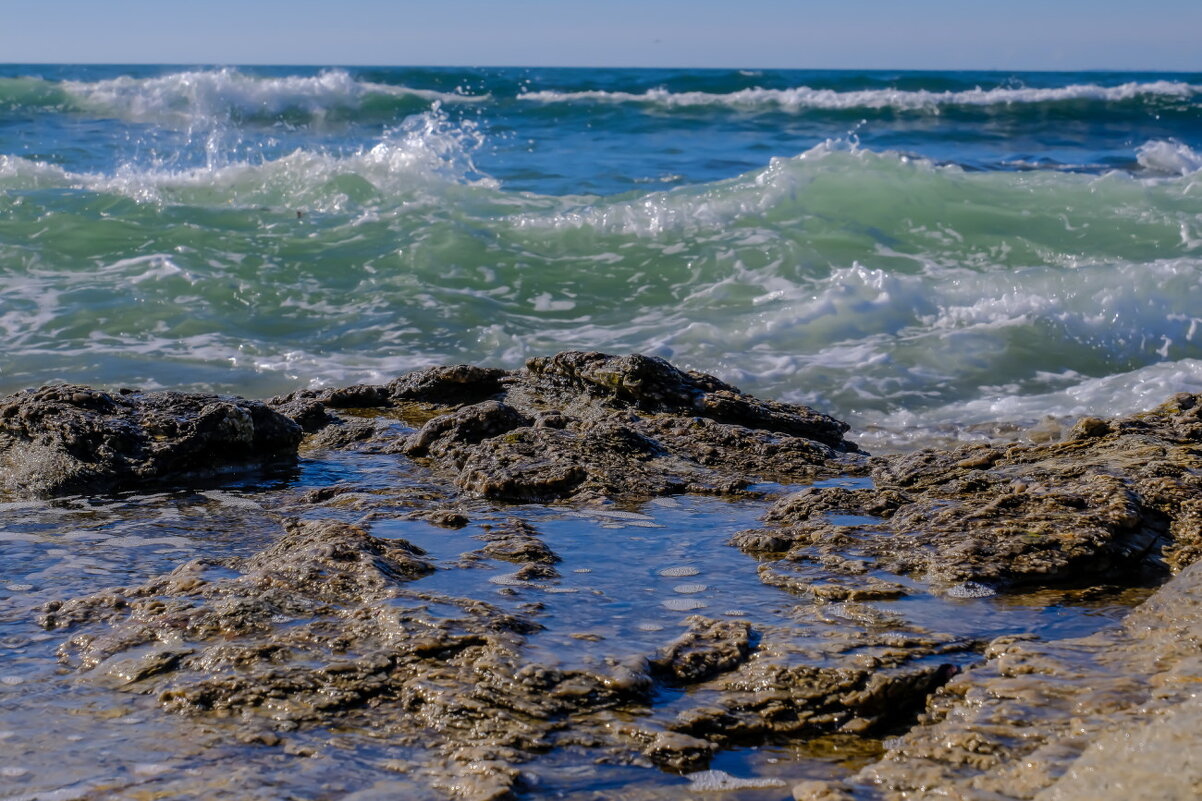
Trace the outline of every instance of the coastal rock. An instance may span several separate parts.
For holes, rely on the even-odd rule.
[[[79,385],[46,386],[0,399],[0,484],[17,493],[39,495],[112,491],[158,483],[208,477],[225,472],[294,461],[302,434],[300,426],[262,403],[239,398],[169,392],[144,393],[130,390],[110,394]]]
[[[676,771],[702,769],[721,747],[814,733],[875,730],[905,717],[951,674],[931,658],[966,645],[899,626],[838,630],[828,621],[814,619],[803,627],[824,645],[817,651],[797,650],[797,630],[696,616],[688,619],[684,632],[648,652],[593,656],[572,667],[528,645],[540,631],[541,603],[523,604],[516,613],[481,600],[422,590],[420,579],[436,570],[420,549],[402,539],[376,537],[357,526],[331,520],[288,521],[281,539],[247,558],[190,561],[140,586],[116,587],[77,599],[45,603],[39,621],[45,629],[73,632],[59,650],[61,660],[100,686],[154,696],[164,709],[194,717],[262,722],[245,736],[265,744],[300,728],[327,726],[363,727],[392,746],[431,749],[439,756],[418,769],[441,787],[477,787],[464,798],[505,797],[521,778],[514,766],[560,744],[596,749],[598,757],[615,763],[654,764]],[[519,563],[512,586],[539,589],[558,575],[551,564],[558,560],[531,524],[511,517],[485,529],[480,557]],[[657,685],[693,689],[661,714],[655,710]]]
[[[529,360],[523,369],[510,372],[464,365],[415,371],[388,384],[391,414],[420,428],[400,438],[380,428],[373,438],[318,435],[323,444],[344,442],[383,452],[398,452],[426,461],[464,492],[495,501],[544,502],[573,497],[645,497],[686,492],[737,494],[757,479],[805,480],[863,469],[863,455],[843,437],[848,425],[805,407],[757,399],[707,374],[681,371],[660,358],[638,355],[618,356],[573,351]],[[271,401],[303,424],[319,420],[318,414],[298,405],[298,393]],[[306,399],[325,404],[326,394],[307,391]]]
[[[484,526],[488,530],[477,538],[485,539],[487,543],[479,552],[482,557],[519,563],[534,563],[549,565],[560,561],[560,557],[553,552],[538,536],[533,526],[517,518],[511,518],[502,526]]]
[[[736,667],[747,659],[751,649],[752,639],[750,625],[741,621],[713,621],[700,616],[694,616],[689,619],[690,626],[687,632],[664,648],[650,663],[653,670],[671,681],[681,683],[695,683]]]
[[[334,521],[290,522],[282,539],[249,558],[217,562],[192,561],[140,587],[120,587],[75,600],[46,604],[39,622],[47,629],[84,628],[59,649],[63,659],[94,679],[129,691],[155,695],[165,709],[193,715],[263,715],[282,731],[340,719],[361,721],[399,745],[439,744],[458,780],[488,764],[488,791],[502,796],[518,774],[508,766],[548,747],[547,736],[569,724],[565,716],[619,707],[642,708],[652,683],[646,675],[616,664],[599,671],[565,670],[533,664],[520,653],[524,638],[540,626],[481,601],[409,590],[412,580],[435,570],[418,549],[403,540],[375,538],[358,527]]]
[[[1032,637],[1013,636],[996,639],[986,651],[986,662],[957,676],[933,696],[920,724],[890,743],[888,753],[847,782],[829,786],[831,792],[889,801],[945,798],[1038,799],[1045,801],[1122,797],[1178,800],[1195,799],[1202,780],[1197,737],[1202,714],[1196,691],[1202,675],[1202,563],[1187,568],[1114,627],[1088,637],[1044,642]]]
[[[415,401],[445,405],[468,404],[483,401],[501,392],[503,380],[509,375],[508,371],[461,364],[461,365],[432,367],[409,373],[394,380],[387,385],[388,396],[395,401]]]
[[[639,355],[615,356],[594,352],[567,351],[553,356],[530,359],[516,377],[519,393],[523,390],[543,399],[559,398],[568,404],[578,401],[581,394],[612,407],[707,418],[719,422],[799,437],[839,449],[856,450],[842,436],[850,429],[847,424],[805,407],[754,398],[710,375],[694,371],[682,372],[661,358]]]
[[[1184,395],[1148,413],[1114,421],[1082,420],[1067,441],[1048,444],[973,445],[871,460],[873,487],[813,487],[779,501],[765,518],[773,527],[739,533],[731,541],[748,552],[780,552],[798,570],[815,563],[828,567],[851,560],[870,570],[918,578],[949,594],[973,592],[986,594],[1016,585],[1151,575],[1183,567],[1197,558],[1202,542],[1202,405],[1198,396]],[[768,578],[785,585],[779,570]]]

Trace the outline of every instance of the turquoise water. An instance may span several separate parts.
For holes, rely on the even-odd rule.
[[[1175,391],[1202,390],[1202,75],[390,68],[216,68],[8,65],[0,74],[0,392],[62,379],[99,385],[210,389],[259,397],[304,386],[385,380],[419,365],[465,361],[515,367],[526,357],[570,347],[653,353],[716,374],[751,392],[815,405],[854,423],[869,449],[900,447],[928,436],[975,437],[983,424],[1029,424],[1047,415],[1114,414],[1149,407]]]

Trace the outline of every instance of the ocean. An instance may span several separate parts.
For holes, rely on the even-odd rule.
[[[808,404],[853,424],[848,436],[877,455],[952,441],[1049,434],[1078,415],[1118,415],[1152,407],[1179,391],[1202,391],[1202,74],[2,65],[0,77],[0,394],[49,383],[210,391],[262,398],[302,388],[385,382],[415,367],[462,362],[516,368],[527,358],[573,348],[652,354],[717,376],[761,397]],[[634,503],[494,504],[451,494],[425,467],[395,455],[309,443],[294,468],[183,487],[38,501],[0,495],[0,798],[417,799],[523,797],[579,800],[711,798],[779,801],[798,780],[845,777],[878,759],[901,729],[726,741],[705,765],[722,773],[663,770],[568,731],[494,762],[455,750],[454,715],[419,734],[421,698],[455,700],[433,668],[407,701],[348,703],[311,726],[291,720],[287,699],[191,717],[163,712],[159,690],[226,670],[169,638],[124,649],[123,596],[153,617],[168,603],[184,617],[239,595],[243,569],[281,541],[283,517],[343,521],[419,547],[434,573],[363,601],[270,617],[271,637],[288,638],[305,621],[353,628],[365,619],[417,621],[445,634],[484,608],[513,621],[504,635],[530,667],[645,665],[702,614],[747,625],[755,662],[817,670],[887,664],[903,650],[965,668],[994,636],[1069,638],[1113,626],[1165,576],[1127,575],[1115,584],[937,591],[921,577],[870,570],[852,536],[846,561],[741,553],[730,537],[762,521],[772,501],[802,486],[756,484],[747,498],[685,495]],[[642,710],[605,724],[655,745],[718,690],[660,682]],[[776,568],[815,582],[868,572],[905,585],[876,601],[826,604],[772,580]],[[545,543],[562,562],[529,577],[481,548],[502,530]],[[341,655],[307,653],[261,649],[301,678],[346,670]],[[87,626],[44,631],[38,615],[81,596],[92,611]],[[462,529],[436,527],[420,515],[443,503],[463,512]],[[876,517],[834,515],[829,522],[872,537]],[[815,483],[846,492],[871,488],[871,479],[846,477]],[[1022,710],[1033,722],[1054,714],[1035,705]],[[154,576],[184,576],[177,592]]]
[[[981,437],[1051,417],[1132,412],[1202,383],[1202,74],[765,71],[733,70],[81,66],[7,65],[0,78],[0,392],[57,381],[269,395],[301,387],[384,381],[416,366],[465,362],[515,367],[528,357],[569,348],[652,354],[717,375],[749,392],[811,405],[851,421],[868,446],[892,449],[930,436]]]

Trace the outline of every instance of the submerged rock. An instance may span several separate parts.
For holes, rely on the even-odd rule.
[[[465,798],[499,798],[512,791],[521,774],[512,767],[558,745],[589,747],[609,762],[658,765],[675,771],[702,769],[721,747],[738,743],[753,744],[806,733],[876,731],[921,706],[927,694],[951,675],[930,658],[965,645],[909,630],[906,649],[896,648],[896,630],[823,636],[828,652],[808,654],[795,648],[796,632],[786,627],[754,627],[746,622],[691,617],[684,632],[655,649],[583,660],[577,668],[538,660],[527,646],[540,630],[540,602],[509,612],[487,602],[422,589],[420,579],[436,570],[420,549],[403,540],[376,538],[360,527],[330,520],[289,521],[281,539],[249,558],[190,562],[141,586],[112,588],[90,596],[45,604],[39,621],[46,629],[75,631],[59,650],[62,660],[99,685],[154,696],[165,709],[193,716],[262,722],[252,734],[261,743],[304,726],[364,727],[393,746],[436,749],[439,759],[417,768],[446,787],[475,787]],[[550,564],[558,560],[529,523],[511,518],[484,530],[481,557],[522,564],[511,585],[538,589],[558,574]],[[692,689],[666,714],[655,714],[656,686]]]
[[[775,527],[739,533],[731,542],[748,551],[785,553],[793,564],[820,563],[827,566],[859,562],[858,572],[871,570],[919,578],[952,595],[984,595],[1020,584],[1137,577],[1142,571],[1152,575],[1183,567],[1198,557],[1202,543],[1202,398],[1185,394],[1148,413],[1114,421],[1084,420],[1066,442],[1039,445],[971,446],[871,460],[873,487],[858,489],[839,487],[810,488],[778,502],[765,519]]]
[[[231,397],[163,392],[144,393],[130,390],[110,394],[78,385],[47,386],[0,399],[0,484],[21,494],[44,495],[113,491],[155,483],[207,477],[224,472],[294,461],[303,432],[295,423],[260,402]]]

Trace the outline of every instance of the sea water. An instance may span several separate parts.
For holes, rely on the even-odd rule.
[[[1008,435],[1034,423],[1044,432],[1077,415],[1134,412],[1202,383],[1202,75],[491,69],[72,67],[0,66],[0,393],[49,382],[221,391],[259,397],[303,387],[385,381],[412,367],[464,361],[517,368],[524,358],[571,347],[655,354],[716,375],[758,395],[810,404],[853,423],[853,435],[871,451],[902,450],[929,442]],[[307,450],[296,470],[194,488],[49,502],[0,500],[0,799],[120,797],[237,798],[443,798],[405,773],[430,755],[337,723],[287,735],[292,751],[234,741],[224,722],[166,715],[151,697],[117,690],[60,666],[55,651],[69,633],[41,631],[34,622],[41,603],[139,583],[190,559],[248,556],[279,537],[281,515],[337,516],[421,545],[440,569],[412,587],[544,610],[527,646],[533,659],[584,667],[603,656],[647,654],[679,635],[690,613],[797,630],[798,646],[821,664],[825,629],[814,625],[808,600],[759,581],[758,560],[724,544],[790,488],[762,485],[763,501],[683,497],[630,506],[560,505],[473,509],[468,527],[452,532],[409,517],[404,507],[364,517],[353,506],[310,509],[300,500],[309,488],[344,483],[368,493],[400,492],[416,473],[404,457]],[[557,748],[520,767],[527,797],[782,799],[799,779],[844,775],[880,754],[879,741],[842,735],[723,751],[693,779],[634,765],[594,765],[595,752]],[[1109,625],[1149,590],[1117,587],[1090,594],[1064,588],[998,596],[974,589],[939,597],[912,580],[903,599],[874,603],[879,612],[968,643],[1002,634],[1071,637]],[[563,559],[556,580],[515,580],[511,563],[460,558],[479,547],[484,524],[525,519]],[[674,690],[657,698],[651,717],[673,715]],[[945,657],[958,664],[979,658],[968,646]]]
[[[712,373],[755,394],[813,405],[850,421],[869,449],[891,451],[932,437],[982,437],[1052,417],[1132,412],[1202,385],[1202,74],[1035,74],[602,69],[216,68],[8,65],[0,74],[0,392],[54,381],[215,390],[259,397],[306,386],[385,381],[415,366],[466,361],[516,368],[529,356],[572,347],[653,354]]]

